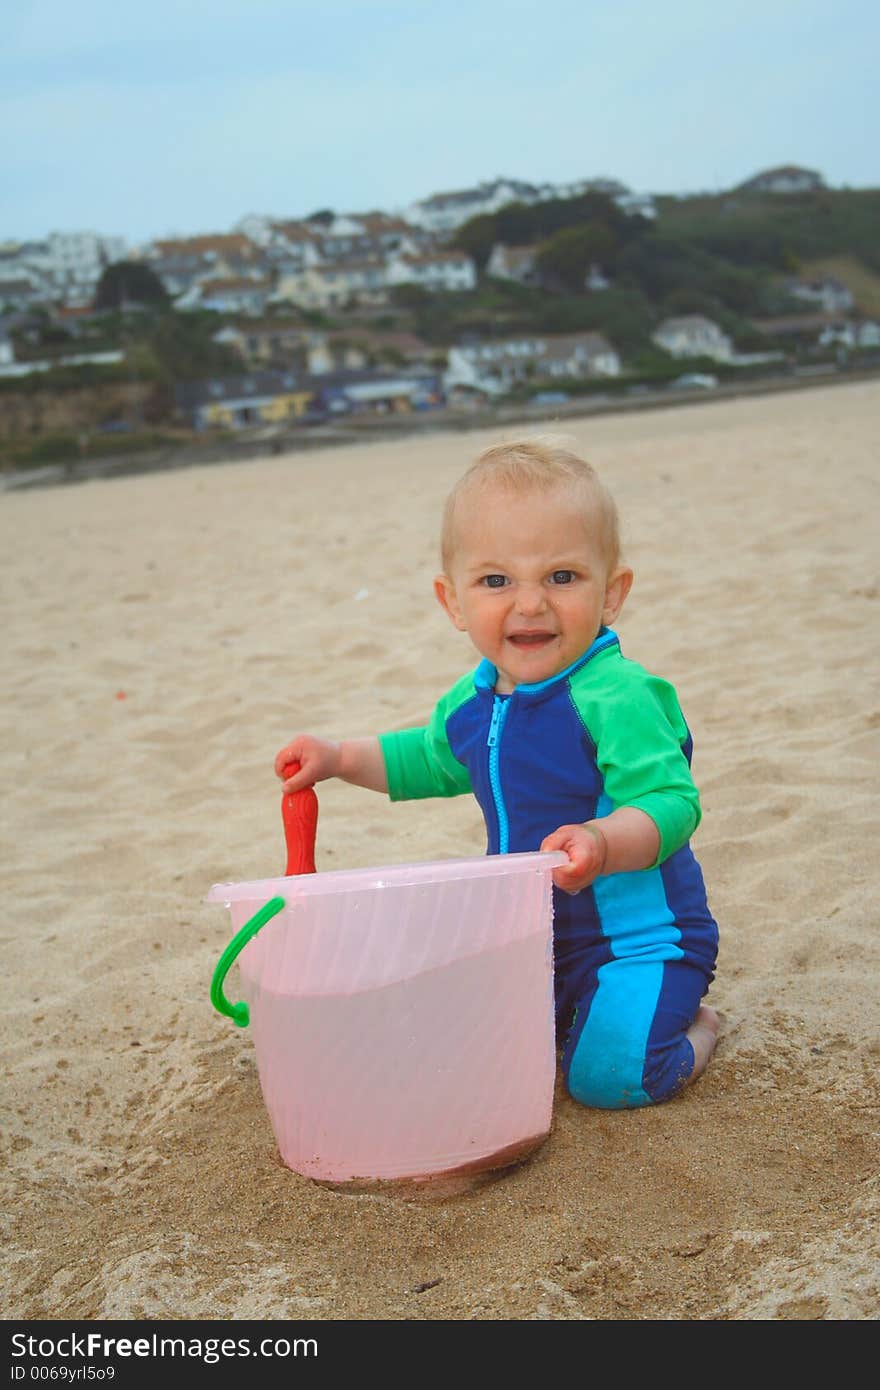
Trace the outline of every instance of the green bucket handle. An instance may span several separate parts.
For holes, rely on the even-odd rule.
[[[246,1027],[249,1022],[249,1007],[244,1000],[231,1005],[223,993],[223,985],[229,969],[242,949],[270,919],[285,908],[286,904],[284,897],[276,896],[271,899],[241,927],[222,953],[214,972],[210,992],[211,1001],[217,1011],[231,1018],[237,1027]]]

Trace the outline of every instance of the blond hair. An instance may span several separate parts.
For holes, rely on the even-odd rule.
[[[545,437],[514,440],[489,447],[478,456],[454,486],[448,497],[444,508],[441,536],[441,553],[444,572],[449,571],[455,548],[457,511],[461,503],[467,498],[497,487],[516,496],[553,487],[568,489],[588,520],[598,518],[600,538],[610,571],[618,565],[620,557],[619,519],[615,502],[600,480],[592,465],[575,454],[557,439]]]

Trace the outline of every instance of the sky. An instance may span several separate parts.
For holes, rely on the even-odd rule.
[[[152,0],[136,9],[113,0],[33,0],[5,10],[0,68],[0,241],[40,238],[53,231],[93,231],[137,245],[155,237],[231,230],[248,213],[295,219],[320,209],[401,212],[418,199],[501,177],[556,183],[614,177],[636,192],[677,193],[726,190],[766,168],[791,163],[819,171],[831,187],[880,187],[880,104],[876,77],[880,38],[880,7],[875,0],[727,0],[720,6],[701,0],[360,0]]]

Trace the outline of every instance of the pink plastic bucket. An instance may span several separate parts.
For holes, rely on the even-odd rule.
[[[212,887],[206,901],[226,904],[244,947],[234,943],[246,1005],[217,1004],[243,1024],[250,1017],[261,1088],[282,1160],[293,1170],[319,1180],[412,1179],[499,1167],[517,1160],[545,1139],[550,1130],[556,1061],[553,1006],[551,870],[567,859],[560,853],[533,853],[321,873]],[[255,928],[252,920],[262,907],[270,919]]]

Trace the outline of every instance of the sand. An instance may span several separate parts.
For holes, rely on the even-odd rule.
[[[443,1199],[332,1190],[281,1166],[258,1083],[252,1037],[212,1010],[207,987],[230,930],[229,913],[203,901],[212,883],[282,874],[283,846],[274,753],[296,730],[365,734],[413,722],[473,660],[467,639],[454,631],[431,597],[439,507],[450,484],[481,446],[515,430],[437,436],[2,495],[3,633],[4,1134],[2,1315],[5,1319],[610,1320],[875,1319],[878,1315],[877,985],[878,517],[876,446],[880,389],[865,383],[567,422],[564,432],[601,470],[620,503],[635,586],[618,626],[625,653],[673,681],[692,729],[705,818],[694,839],[721,931],[719,970],[708,999],[723,1014],[719,1049],[706,1077],[673,1102],[648,1111],[590,1112],[557,1091],[551,1137],[528,1161],[494,1181]],[[482,821],[470,799],[402,805],[342,784],[320,787],[318,870],[482,853]]]

